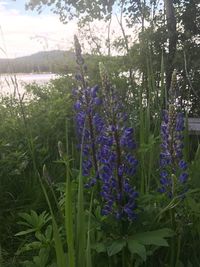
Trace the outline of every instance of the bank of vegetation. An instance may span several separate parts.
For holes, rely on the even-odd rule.
[[[73,76],[67,75],[63,66],[63,76],[43,86],[33,84],[26,87],[27,94],[31,94],[29,101],[16,90],[15,96],[1,96],[0,113],[0,265],[4,267],[16,267],[20,266],[33,267],[99,267],[103,266],[116,267],[140,266],[145,267],[196,267],[200,265],[199,251],[200,237],[200,163],[199,137],[190,134],[188,130],[188,117],[200,117],[199,101],[200,97],[199,82],[200,78],[199,57],[200,11],[198,1],[167,1],[159,10],[157,1],[123,1],[89,2],[79,1],[79,5],[74,2],[57,0],[50,3],[55,12],[61,14],[61,19],[66,21],[67,13],[63,12],[73,5],[72,15],[84,14],[82,21],[86,27],[89,19],[104,18],[109,22],[112,16],[113,4],[121,6],[122,16],[131,28],[141,23],[141,31],[137,40],[132,44],[121,23],[123,38],[115,40],[114,46],[125,53],[119,57],[111,57],[109,51],[113,48],[107,39],[108,55],[101,55],[101,43],[98,36],[85,35],[86,40],[96,48],[91,51],[92,57],[83,55],[80,39],[75,36],[74,49],[69,62],[65,62]],[[41,8],[49,1],[29,1],[29,8]]]

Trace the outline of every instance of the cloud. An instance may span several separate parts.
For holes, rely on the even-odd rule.
[[[30,12],[22,12],[22,8],[12,8],[12,5],[5,1],[0,1],[0,58],[10,58],[33,54],[39,51],[44,51],[58,49],[63,50],[67,50],[73,47],[73,35],[78,33],[77,21],[72,21],[67,24],[62,24],[59,20],[59,16],[50,13],[37,15]],[[107,53],[107,48],[105,47],[105,43],[107,36],[108,23],[101,21],[96,21],[91,24],[92,33],[101,39],[101,51]],[[111,27],[111,41],[120,36],[122,36],[122,32],[119,24],[115,16],[113,16]],[[134,33],[134,29],[125,27],[126,34],[131,35],[133,40],[138,35]],[[91,46],[85,43],[85,48],[84,52],[91,50]],[[86,35],[84,31],[82,31],[81,37],[86,39]],[[114,55],[116,52],[114,49]]]
[[[56,15],[43,15],[33,16],[35,15],[22,14],[19,10],[13,9],[7,9],[7,2],[0,2],[0,50],[0,57],[16,57],[20,56],[27,55],[40,51],[46,50],[61,49],[66,50],[72,47],[73,37],[77,30],[77,26],[75,21],[70,22],[66,25],[62,24],[59,19]]]

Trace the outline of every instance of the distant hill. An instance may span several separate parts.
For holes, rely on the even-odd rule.
[[[74,52],[69,51],[65,51],[55,50],[53,51],[49,51],[39,52],[35,54],[28,56],[21,57],[13,59],[0,59],[0,73],[32,73],[37,72],[35,73],[48,72],[58,73],[62,72],[66,73],[67,72],[71,72],[75,67],[75,56]]]
[[[71,51],[52,50],[54,51],[49,51],[39,52],[35,54],[28,56],[21,57],[13,59],[0,59],[0,74],[21,73],[46,73],[73,74],[77,73],[77,66],[76,62],[75,53]],[[87,68],[87,70],[89,77],[93,77],[94,82],[99,79],[99,62],[103,62],[109,70],[112,70],[114,76],[118,77],[119,73],[123,72],[128,70],[123,68],[124,64],[123,65],[124,60],[123,56],[103,56],[87,54],[83,54]]]

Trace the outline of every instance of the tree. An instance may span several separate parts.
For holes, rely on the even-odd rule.
[[[149,1],[145,0],[86,0],[28,0],[27,8],[32,9],[36,9],[41,13],[43,5],[51,6],[52,11],[60,16],[61,21],[65,23],[74,17],[78,18],[83,22],[99,19],[109,20],[113,14],[119,14],[122,10],[123,19],[128,27],[134,29],[136,25],[140,30],[139,39],[134,43],[127,43],[126,33],[122,33],[125,42],[116,42],[117,45],[123,45],[128,47],[126,58],[130,59],[123,61],[128,71],[131,69],[137,70],[143,74],[143,87],[148,87],[148,61],[152,64],[155,77],[155,84],[159,85],[159,76],[161,59],[161,55],[164,55],[166,87],[169,90],[172,72],[175,67],[178,71],[179,77],[179,86],[182,98],[182,103],[183,107],[188,105],[187,103],[191,102],[190,111],[196,114],[200,114],[200,109],[198,105],[200,98],[200,91],[198,87],[198,81],[200,78],[198,53],[200,52],[200,9],[199,0],[153,0]]]
[[[176,26],[176,21],[175,12],[173,4],[173,0],[164,0],[166,13],[167,22],[168,36],[169,42],[168,49],[169,49],[167,66],[166,79],[166,84],[167,90],[169,90],[171,82],[171,78],[174,68],[174,60],[176,52],[177,37]]]

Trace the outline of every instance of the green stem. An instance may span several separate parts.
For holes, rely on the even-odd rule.
[[[68,249],[69,265],[71,267],[75,267],[75,258],[74,243],[73,224],[73,218],[72,201],[71,188],[71,184],[69,172],[69,162],[67,162],[66,165],[66,182],[65,201],[65,225],[67,240]]]
[[[175,262],[175,253],[176,245],[175,247],[176,243],[175,245],[176,241],[176,239],[174,236],[171,241],[171,244],[170,249],[171,247],[170,256],[170,267],[174,267],[175,265],[174,266]],[[174,231],[175,231],[175,214],[173,208],[170,212],[171,220],[171,226]]]
[[[91,196],[89,212],[87,231],[87,239],[86,256],[86,267],[92,267],[92,263],[91,246],[91,218],[93,202],[94,188],[93,188]]]
[[[65,227],[67,240],[68,250],[69,266],[71,267],[75,267],[75,258],[74,239],[74,235],[73,220],[72,195],[71,183],[70,174],[70,163],[69,156],[68,129],[68,121],[66,121],[66,148],[67,156],[65,161],[66,169],[66,180],[65,199]]]
[[[176,260],[175,267],[179,266],[178,265],[179,258],[180,254],[181,244],[181,234],[179,234],[178,241],[178,245],[177,249]]]
[[[56,253],[57,263],[58,267],[65,267],[66,265],[66,259],[63,248],[62,243],[62,241],[59,234],[59,229],[57,224],[55,218],[51,204],[46,190],[38,173],[39,181],[44,195],[48,206],[49,208],[52,219],[53,230],[53,234],[55,245],[55,249]]]
[[[127,267],[126,262],[125,249],[126,248],[123,248],[122,253],[122,267]]]

